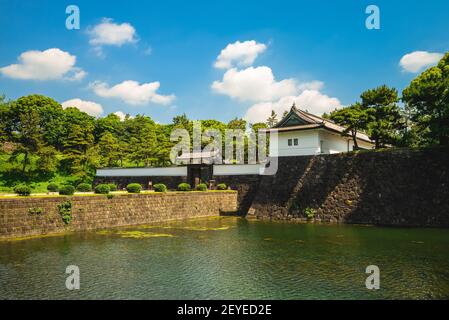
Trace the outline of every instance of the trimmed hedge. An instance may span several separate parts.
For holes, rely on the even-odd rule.
[[[223,183],[221,183],[217,185],[217,190],[227,190],[227,185]]]
[[[152,187],[154,187],[154,191],[157,192],[166,192],[167,190],[167,186],[165,184],[159,183],[160,184],[156,184]]]
[[[88,192],[92,191],[92,185],[91,185],[87,183],[83,183],[79,184],[76,188],[77,191],[82,192]]]
[[[58,184],[54,183],[49,183],[47,186],[47,190],[50,192],[56,192],[60,189],[59,188]]]
[[[59,194],[62,195],[73,195],[75,191],[75,188],[71,185],[64,185],[66,186],[62,186],[59,190]]]
[[[14,190],[15,193],[21,196],[29,196],[31,193],[31,188],[29,186],[25,185],[19,185],[15,187]]]
[[[132,183],[128,184],[126,188],[129,193],[140,193],[141,189],[141,185],[137,183]]]
[[[94,192],[97,194],[108,194],[110,191],[110,189],[108,184],[99,184],[95,187]]]
[[[181,191],[190,191],[191,189],[191,188],[190,184],[186,183],[182,183],[178,185],[178,190]]]
[[[117,191],[117,185],[113,183],[109,183],[111,184],[108,184],[110,191]]]
[[[207,191],[208,189],[206,184],[205,183],[201,183],[197,185],[196,190],[199,191]]]

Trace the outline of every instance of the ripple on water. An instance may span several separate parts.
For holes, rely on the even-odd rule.
[[[98,231],[0,244],[0,298],[40,299],[45,298],[68,299],[82,298],[89,299],[352,299],[443,299],[449,297],[449,233],[445,230],[384,228],[352,226],[336,226],[251,222],[244,219],[224,217],[220,218],[183,221]],[[65,267],[71,264],[79,265],[81,273],[81,291],[65,290]],[[381,271],[381,290],[370,291],[365,288],[365,267],[371,264],[378,265]]]

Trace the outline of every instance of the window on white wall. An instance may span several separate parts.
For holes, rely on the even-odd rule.
[[[293,142],[294,142],[294,146],[298,146],[298,138],[295,138]]]
[[[288,139],[288,146],[292,146],[292,139]]]

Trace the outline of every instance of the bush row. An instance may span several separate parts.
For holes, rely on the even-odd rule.
[[[50,192],[59,192],[60,195],[73,195],[75,191],[82,192],[92,192],[92,185],[87,183],[80,183],[76,188],[71,185],[67,185],[59,186],[55,183],[49,183],[46,189]],[[98,194],[109,194],[109,192],[117,190],[117,185],[113,184],[99,184],[94,188],[94,192]],[[32,191],[30,187],[26,185],[19,185],[14,188],[14,192],[22,196],[29,196]],[[130,193],[140,193],[142,189],[141,185],[137,183],[131,183],[127,185],[126,190]],[[167,192],[167,185],[160,183],[153,185],[155,192]],[[191,191],[192,189],[189,183],[185,183],[179,184],[177,189],[180,191]],[[207,191],[208,189],[206,183],[199,183],[195,189],[195,190],[200,191]],[[227,188],[226,184],[221,183],[217,185],[217,190],[226,190]]]

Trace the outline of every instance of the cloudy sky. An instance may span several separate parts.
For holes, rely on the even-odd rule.
[[[12,99],[35,92],[53,97],[65,107],[74,106],[98,117],[114,112],[118,114],[145,114],[162,123],[169,123],[174,115],[185,113],[192,119],[215,119],[227,121],[237,116],[252,122],[264,121],[273,108],[281,114],[295,101],[297,106],[318,114],[355,102],[362,91],[385,83],[401,90],[423,69],[436,63],[449,48],[449,5],[448,1],[393,1],[230,1],[121,1],[73,1],[80,9],[80,30],[66,29],[66,3],[62,1],[15,1],[1,0],[0,5],[0,93]],[[380,8],[380,30],[368,30],[365,26],[366,8],[371,3]]]

